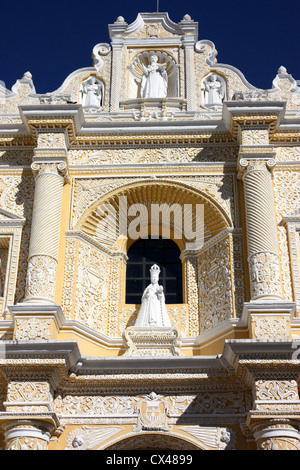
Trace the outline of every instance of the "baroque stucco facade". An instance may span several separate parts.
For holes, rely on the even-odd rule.
[[[256,89],[234,66],[217,63],[214,43],[198,39],[198,24],[187,15],[178,24],[171,21],[167,13],[141,13],[131,25],[120,17],[109,28],[111,44],[97,44],[93,50],[93,65],[74,71],[54,93],[37,94],[29,72],[9,90],[1,87],[0,146],[1,161],[0,184],[1,295],[0,346],[0,442],[2,449],[95,449],[242,449],[299,449],[300,247],[299,187],[300,183],[300,89],[293,77],[281,66],[269,90]],[[149,208],[152,203],[201,204],[204,208],[204,239],[201,248],[192,249],[171,230],[169,237],[179,246],[183,277],[183,303],[166,305],[173,330],[138,332],[133,327],[139,306],[125,303],[127,253],[130,243],[128,236],[113,229],[111,216],[103,211],[103,205],[117,208],[120,196]],[[166,68],[169,87],[164,98],[141,98],[142,64],[148,64],[153,53]],[[210,99],[205,91],[213,76],[222,92]],[[98,90],[88,97],[86,84]],[[124,225],[131,222],[127,213]]]

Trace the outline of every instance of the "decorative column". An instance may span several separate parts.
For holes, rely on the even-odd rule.
[[[259,450],[300,450],[300,434],[295,425],[291,424],[290,420],[272,420],[267,423],[262,422],[253,426],[253,431],[257,446]]]
[[[250,302],[245,302],[243,314],[245,319],[249,324],[250,337],[256,339],[285,339],[291,337],[291,321],[295,308],[295,303],[284,301],[282,288],[279,252],[277,238],[277,227],[275,213],[275,203],[273,195],[273,189],[272,172],[275,166],[275,152],[269,141],[269,125],[262,109],[260,117],[256,108],[254,116],[248,116],[243,123],[239,124],[240,150],[238,167],[239,175],[243,182],[245,213],[245,222],[250,290]],[[257,127],[259,120],[264,128]],[[237,119],[242,120],[241,115]]]
[[[252,432],[256,441],[258,448],[262,450],[300,450],[300,435],[298,422],[300,410],[300,402],[299,398],[298,385],[296,380],[274,380],[258,379],[254,381],[253,390],[253,410],[250,411],[247,420],[247,426]]]
[[[67,152],[65,144],[65,137],[63,133],[44,133],[38,135],[38,144],[32,165],[36,178],[30,243],[25,302],[54,303],[56,272],[57,268],[63,189],[67,176]]]
[[[249,158],[242,158],[239,163],[240,174],[242,175],[244,186],[247,243],[248,259],[250,278],[251,300],[272,299],[282,300],[282,291],[280,273],[279,258],[277,240],[277,231],[273,196],[271,171],[275,165],[275,160],[271,158],[247,156]]]
[[[49,429],[43,422],[28,420],[21,420],[6,423],[3,427],[5,432],[5,450],[47,450],[49,441],[51,436]]]
[[[0,413],[0,421],[5,437],[5,450],[46,450],[52,433],[59,433],[60,425],[56,415],[52,408],[53,400],[53,391],[48,381],[39,381],[19,380],[15,381],[12,377],[8,384],[7,393],[7,400],[3,403],[5,411]]]

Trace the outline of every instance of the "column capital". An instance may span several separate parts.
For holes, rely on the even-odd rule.
[[[276,165],[276,161],[273,153],[269,153],[265,155],[254,156],[248,154],[241,154],[237,165],[238,177],[240,179],[245,178],[243,177],[251,172],[260,171],[269,171],[271,174]]]
[[[65,131],[55,132],[48,130],[43,132],[39,131],[37,135],[37,146],[34,151],[33,162],[31,166],[33,172],[36,177],[48,173],[63,177],[65,183],[69,182],[68,169],[68,160],[66,140]]]
[[[35,177],[47,174],[52,174],[63,178],[64,183],[68,183],[70,181],[69,174],[68,163],[66,155],[63,151],[59,155],[57,151],[56,154],[52,156],[50,155],[40,155],[36,153],[33,159],[33,163],[31,164],[31,168]]]

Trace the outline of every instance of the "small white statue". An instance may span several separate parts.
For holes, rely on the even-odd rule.
[[[159,278],[160,268],[155,263],[150,270],[151,284],[149,284],[143,293],[141,303],[141,307],[136,320],[135,326],[150,327],[170,327],[171,325],[166,309],[165,301],[165,297],[163,291],[163,287],[158,284]]]
[[[83,82],[81,91],[82,97],[82,103],[83,107],[91,108],[100,108],[103,106],[104,92],[104,85],[102,81],[97,79],[94,75]]]
[[[224,85],[222,84],[220,79],[217,74],[212,74],[212,75],[208,77],[204,83],[204,95],[205,105],[210,106],[219,106],[221,105],[225,95]]]
[[[150,65],[147,67],[142,63],[143,73],[141,85],[141,98],[166,98],[167,96],[168,77],[166,69],[166,64],[160,65],[158,63],[158,58],[156,55],[152,55],[150,61]]]

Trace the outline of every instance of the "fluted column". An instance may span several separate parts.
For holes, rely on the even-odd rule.
[[[64,144],[64,134],[41,134],[39,138],[32,167],[36,177],[31,232],[27,278],[25,302],[39,302],[54,303],[56,272],[57,268],[63,189],[67,174],[67,154]]]
[[[242,158],[239,163],[239,168],[243,181],[245,204],[247,247],[248,253],[248,261],[250,277],[251,300],[265,299],[282,299],[282,294],[277,237],[277,233],[273,195],[271,171],[275,164],[274,159],[257,158]]]

